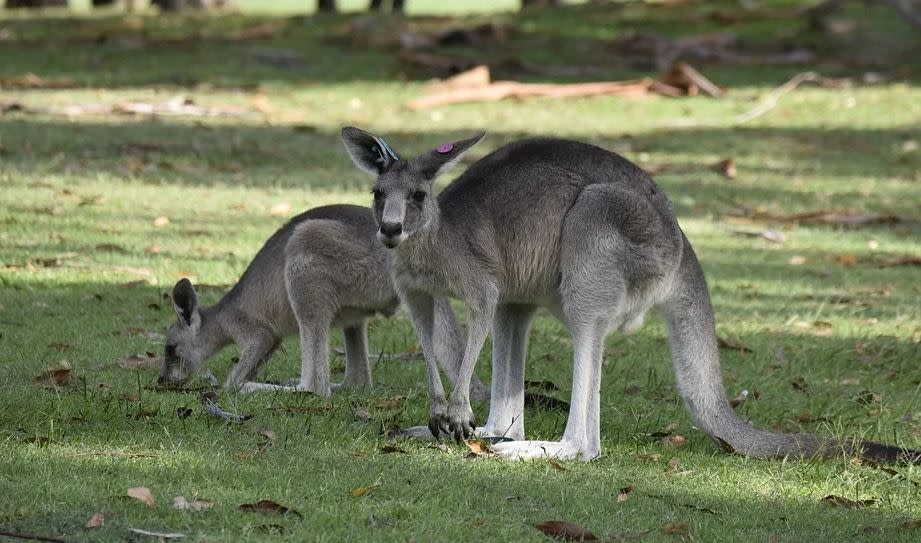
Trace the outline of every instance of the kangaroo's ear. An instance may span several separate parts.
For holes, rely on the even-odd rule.
[[[447,171],[453,167],[467,151],[480,141],[485,136],[485,132],[481,132],[473,137],[452,143],[447,143],[439,145],[433,150],[419,156],[413,161],[416,168],[425,178],[430,180]]]
[[[186,277],[177,282],[173,289],[172,296],[173,305],[180,322],[188,326],[192,326],[200,321],[197,296],[196,292],[192,284]]]
[[[341,137],[350,156],[355,164],[361,169],[372,175],[377,176],[387,170],[400,160],[395,151],[381,138],[354,127],[343,127],[341,131]]]

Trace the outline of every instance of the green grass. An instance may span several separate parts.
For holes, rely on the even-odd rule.
[[[197,105],[259,107],[266,112],[242,117],[182,118],[5,113],[0,118],[0,529],[54,535],[71,542],[124,540],[130,527],[184,533],[195,541],[348,540],[541,540],[534,523],[568,519],[604,536],[646,531],[649,542],[674,540],[659,530],[667,522],[685,522],[697,541],[914,541],[919,533],[901,524],[921,516],[921,470],[906,467],[890,472],[847,461],[760,461],[726,455],[692,425],[674,389],[663,326],[657,317],[634,336],[609,338],[602,398],[603,457],[590,463],[470,461],[463,447],[400,443],[405,453],[381,454],[381,427],[424,423],[427,410],[423,364],[385,361],[376,366],[371,395],[336,394],[328,404],[307,396],[223,394],[224,407],[255,415],[242,426],[226,426],[202,414],[195,395],[152,391],[155,369],[124,370],[116,362],[125,355],[162,350],[162,342],[130,330],[162,331],[175,317],[164,294],[180,276],[194,276],[207,303],[215,302],[283,219],[268,210],[287,201],[294,211],[333,202],[368,203],[368,179],[351,165],[338,140],[338,127],[353,123],[387,135],[407,155],[484,128],[490,132],[477,155],[528,134],[556,134],[598,143],[643,164],[674,166],[658,175],[708,273],[720,336],[744,343],[754,352],[722,351],[727,391],[758,390],[738,411],[761,427],[870,438],[921,448],[921,284],[918,267],[876,267],[884,259],[920,255],[921,175],[921,96],[918,45],[888,10],[855,6],[846,16],[860,21],[855,35],[829,38],[788,20],[737,23],[727,29],[756,42],[792,32],[826,50],[815,69],[828,76],[859,76],[870,69],[893,76],[887,83],[843,89],[802,87],[765,115],[741,127],[733,119],[800,68],[702,66],[703,71],[732,91],[726,98],[546,100],[458,106],[408,113],[400,104],[423,91],[424,77],[403,73],[392,49],[349,46],[331,39],[348,17],[267,19],[251,15],[158,17],[112,15],[71,21],[54,16],[0,18],[0,28],[17,38],[0,48],[0,79],[33,72],[46,79],[72,79],[78,89],[26,91],[0,87],[0,104],[18,103],[28,108],[192,97]],[[562,65],[604,50],[604,41],[630,28],[676,33],[713,5],[680,7],[629,6],[620,12],[589,6],[529,14],[518,22],[522,31],[498,52],[463,49],[452,53]],[[913,219],[900,225],[847,228],[733,222],[728,215],[740,203],[776,215],[821,209],[879,212]],[[532,335],[527,378],[553,381],[569,396],[571,345],[561,325],[542,315]],[[373,321],[370,339],[375,350],[402,352],[416,345],[405,315]],[[566,415],[544,410],[527,411],[527,436],[551,440],[561,435]],[[307,59],[298,69],[277,68],[251,59],[252,46],[291,48]],[[35,387],[33,377],[65,358],[74,367],[75,385],[56,391]],[[218,42],[222,35],[268,21],[284,29],[277,37],[251,44]],[[292,337],[266,370],[269,379],[288,379],[298,372],[298,344]],[[139,47],[128,39],[141,29],[154,38],[203,31],[204,42]],[[239,504],[271,499],[301,512],[302,518],[239,513]],[[819,501],[828,494],[877,502],[858,510],[834,509]],[[215,507],[199,514],[172,509],[172,498],[209,498]],[[781,229],[789,239],[781,244],[735,235],[733,230]],[[152,509],[124,496],[132,486],[148,486],[158,499]],[[739,176],[730,181],[705,167],[723,158],[734,158]],[[645,436],[670,426],[688,442],[676,448]],[[609,60],[606,78],[649,75]],[[221,376],[236,352],[227,348],[210,366]],[[87,531],[82,526],[97,511],[105,513],[105,527]],[[673,456],[688,473],[668,475],[666,462]],[[637,488],[623,504],[615,497],[629,483]],[[260,453],[263,428],[277,437]],[[488,345],[477,372],[489,376]],[[393,396],[405,397],[396,408],[377,403]],[[350,489],[381,483],[359,498]],[[790,385],[800,377],[809,385],[804,393]],[[194,410],[187,420],[176,417],[181,406]],[[366,407],[372,420],[354,415]]]

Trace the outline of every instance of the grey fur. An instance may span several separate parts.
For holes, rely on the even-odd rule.
[[[920,453],[867,442],[839,442],[810,435],[777,434],[758,430],[738,417],[728,403],[721,377],[712,309],[703,273],[690,244],[679,227],[669,200],[646,173],[619,155],[588,144],[556,139],[529,139],[506,145],[476,163],[434,198],[413,201],[413,193],[431,194],[433,178],[483,136],[444,145],[413,160],[396,162],[378,173],[374,187],[376,221],[387,215],[396,236],[379,229],[378,237],[395,252],[394,275],[398,292],[408,306],[427,361],[431,401],[430,430],[466,439],[475,429],[467,390],[471,374],[490,327],[493,334],[493,368],[490,415],[479,435],[524,438],[523,376],[529,326],[536,308],[545,307],[569,328],[574,348],[573,386],[569,420],[561,441],[514,441],[493,447],[503,457],[557,456],[590,459],[600,454],[600,376],[604,339],[612,331],[630,332],[640,327],[647,310],[660,307],[667,323],[678,388],[696,424],[728,450],[756,457],[829,455],[838,452],[853,452],[886,460],[921,460]],[[468,309],[467,344],[455,388],[447,400],[435,364],[433,296],[450,296],[463,301]],[[354,150],[367,134],[348,127],[341,132],[353,159],[364,170],[373,171]],[[404,209],[402,217],[387,210]]]
[[[367,319],[376,313],[391,315],[398,309],[398,298],[389,277],[393,257],[375,238],[376,227],[369,209],[357,206],[334,205],[312,209],[294,218],[272,235],[257,254],[236,285],[215,306],[199,308],[195,291],[191,283],[184,279],[175,285],[173,296],[178,318],[167,334],[166,353],[157,382],[171,385],[182,384],[203,367],[208,359],[229,343],[236,343],[240,350],[239,362],[233,366],[224,383],[224,388],[248,391],[264,389],[299,390],[328,395],[335,386],[329,383],[328,337],[331,326],[344,329],[346,368],[342,387],[368,388],[372,385],[367,345]],[[301,338],[302,360],[301,375],[297,387],[285,387],[252,382],[285,337],[298,332]],[[455,380],[463,337],[448,300],[440,299],[437,303],[438,340],[436,350],[450,380]],[[488,395],[483,384],[474,379],[472,393],[479,399]]]

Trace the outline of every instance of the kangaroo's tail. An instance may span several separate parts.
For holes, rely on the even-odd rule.
[[[798,434],[774,433],[757,429],[737,416],[727,400],[721,376],[713,313],[703,272],[690,244],[685,237],[681,264],[670,292],[660,307],[667,323],[674,367],[680,392],[697,426],[717,441],[724,450],[758,458],[793,456],[804,457],[828,457],[842,455],[853,455],[879,463],[900,463],[921,464],[921,451],[907,449],[875,442],[855,440],[838,440],[804,433]]]

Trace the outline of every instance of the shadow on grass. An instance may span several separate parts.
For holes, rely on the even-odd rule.
[[[155,184],[304,188],[337,191],[366,191],[370,181],[350,163],[336,131],[320,127],[282,127],[239,125],[202,126],[152,121],[117,124],[39,120],[9,116],[0,126],[5,169],[64,176],[105,174]],[[791,180],[798,176],[828,176],[837,179],[885,178],[906,183],[887,190],[886,199],[892,207],[910,207],[920,158],[901,152],[901,144],[915,134],[911,126],[884,129],[717,127],[664,130],[640,135],[617,134],[590,138],[594,144],[613,149],[624,149],[628,158],[651,152],[657,165],[672,168],[656,176],[683,214],[690,212],[683,196],[690,196],[694,201],[725,205],[735,200],[752,205],[774,201],[789,209],[809,208],[816,191],[794,187]],[[411,156],[441,142],[468,136],[467,131],[435,131],[427,132],[394,132],[383,134],[400,151]],[[493,130],[473,154],[477,156],[528,134]],[[740,165],[740,181],[730,183],[707,167],[721,157],[730,157]],[[849,191],[835,190],[832,196],[846,206],[870,204],[875,197],[855,188]],[[757,180],[778,178],[786,185]]]
[[[101,17],[75,19],[47,17],[2,21],[13,38],[4,43],[4,71],[12,75],[33,72],[49,78],[69,78],[82,85],[113,88],[146,86],[193,87],[197,85],[252,88],[263,84],[300,85],[429,78],[433,74],[416,72],[399,61],[400,19],[345,16],[274,18],[229,14],[213,16]],[[819,51],[819,59],[814,66],[702,66],[716,81],[728,86],[777,85],[798,71],[817,68],[830,74],[899,69],[901,78],[918,78],[919,49],[911,28],[885,6],[849,6],[844,15],[860,19],[859,31],[835,35],[808,31],[806,19],[787,6],[774,10],[781,16],[751,17],[743,11],[734,21],[721,13],[739,13],[737,2],[724,2],[664,5],[584,5],[455,19],[409,18],[416,26],[442,29],[492,20],[514,27],[509,41],[477,47],[445,47],[436,52],[495,65],[494,73],[502,78],[555,81],[593,78],[622,79],[656,74],[650,60],[634,66],[610,45],[612,40],[636,30],[670,36],[686,34],[732,33],[748,44],[784,44],[788,47],[808,47]],[[595,69],[591,76],[540,76],[503,67],[519,64],[566,67],[587,65]],[[291,62],[264,62],[255,51],[261,47],[284,48],[298,57]],[[263,29],[267,36],[237,42],[233,36]]]

